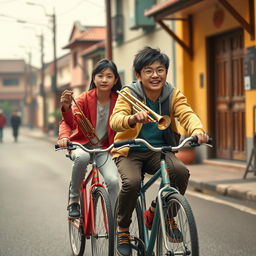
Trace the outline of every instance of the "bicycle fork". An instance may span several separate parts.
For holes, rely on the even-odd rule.
[[[169,174],[167,168],[166,163],[164,159],[162,159],[160,164],[161,168],[162,179],[161,183],[161,187],[159,191],[157,196],[158,202],[156,212],[159,213],[161,227],[164,243],[164,245],[167,251],[170,252],[170,250],[168,247],[167,243],[166,226],[164,215],[164,210],[163,212],[164,206],[163,204],[164,192],[178,193],[179,195],[179,191],[172,187],[170,187],[170,181]]]

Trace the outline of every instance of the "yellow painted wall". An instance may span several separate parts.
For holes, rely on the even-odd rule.
[[[253,132],[256,132],[256,131],[253,131],[253,106],[255,106],[256,104],[256,90],[247,90],[245,96],[246,94],[246,131],[247,137],[253,138]],[[252,40],[251,41],[250,36],[246,31],[245,33],[245,47],[248,48],[246,47],[256,46],[256,40]],[[255,8],[255,12],[254,14],[256,18],[256,1],[254,1]],[[248,13],[246,17],[248,21],[249,20]],[[256,27],[255,28],[255,38],[256,36]],[[254,25],[256,26],[256,24]]]
[[[207,130],[208,117],[207,114],[207,67],[206,44],[206,38],[213,36],[241,27],[237,20],[232,17],[226,9],[219,4],[212,4],[212,5],[193,14],[193,34],[194,54],[193,61],[191,61],[187,53],[177,44],[177,83],[182,92],[188,97],[189,102],[194,110],[200,117]],[[253,105],[256,105],[256,90],[252,90],[245,93],[246,99],[246,137],[252,137],[252,109]],[[248,1],[230,0],[229,2],[238,10],[240,14],[248,20]],[[218,29],[213,22],[213,16],[216,8],[220,8],[224,10],[224,21]],[[187,25],[185,22],[177,21],[177,34],[187,42]],[[244,34],[245,40],[245,47],[256,45],[255,40],[251,41],[248,33],[245,30]],[[200,88],[200,73],[204,74],[204,88]]]

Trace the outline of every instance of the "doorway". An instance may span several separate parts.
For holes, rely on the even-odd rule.
[[[208,54],[209,58],[208,63],[209,85],[208,98],[210,104],[209,109],[210,119],[210,126],[215,139],[215,157],[218,158],[230,160],[240,160],[244,161],[246,159],[245,146],[245,101],[244,80],[243,71],[244,41],[243,30],[239,28],[230,32],[209,38],[207,42],[208,48]]]

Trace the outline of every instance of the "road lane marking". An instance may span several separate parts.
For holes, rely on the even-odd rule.
[[[229,206],[239,210],[243,212],[250,213],[248,214],[256,215],[256,209],[251,208],[234,203],[224,200],[217,198],[213,196],[208,195],[199,193],[200,192],[195,192],[187,189],[186,194],[200,198],[206,200],[221,204]]]
[[[206,200],[221,204],[229,206],[239,210],[243,212],[250,213],[248,214],[256,215],[256,209],[251,208],[249,207],[243,206],[239,204],[233,203],[225,200],[219,199],[213,196],[208,195],[200,193],[201,192],[196,192],[188,189],[189,190],[186,190],[186,194],[200,198]],[[157,179],[154,185],[160,185],[160,181],[158,180]],[[148,180],[148,177],[146,177],[145,181]]]

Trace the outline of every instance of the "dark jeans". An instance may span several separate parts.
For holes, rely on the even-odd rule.
[[[129,153],[128,157],[121,156],[114,159],[121,177],[122,183],[122,187],[118,198],[119,202],[118,214],[117,221],[119,226],[123,228],[128,228],[131,222],[132,213],[136,205],[136,203],[140,189],[142,174],[144,172],[153,175],[160,167],[160,153],[150,151],[142,152],[136,152],[134,151]],[[179,190],[181,194],[185,193],[187,187],[190,174],[188,170],[184,164],[172,153],[168,153],[166,156],[166,162],[169,174],[171,181],[171,185],[175,187]]]
[[[16,138],[18,137],[19,127],[12,127],[13,131],[13,135],[15,139]]]

